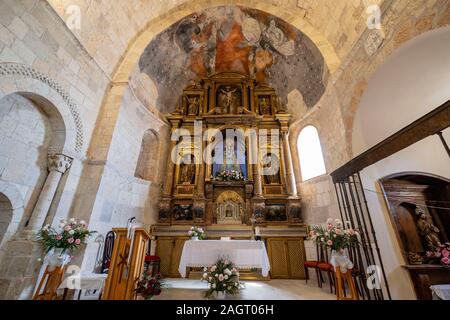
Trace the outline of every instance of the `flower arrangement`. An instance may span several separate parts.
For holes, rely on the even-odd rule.
[[[163,279],[161,274],[159,272],[156,276],[152,276],[151,272],[145,272],[142,280],[138,281],[137,286],[135,292],[146,300],[150,300],[155,296],[161,295],[162,290],[166,285]]]
[[[212,178],[214,179],[212,180],[219,181],[243,181],[245,180],[244,175],[240,171],[233,169],[229,170],[225,170],[218,172],[216,176]]]
[[[450,243],[448,242],[444,244],[441,244],[434,252],[432,251],[428,251],[426,252],[426,256],[429,260],[434,261],[439,261],[440,264],[450,267]]]
[[[87,238],[97,231],[89,231],[87,228],[87,224],[82,220],[79,222],[72,218],[68,222],[65,220],[61,220],[59,226],[59,231],[49,225],[44,226],[38,233],[38,242],[40,242],[44,248],[46,253],[48,253],[53,249],[60,249],[62,253],[68,253],[73,254],[73,251],[77,249],[84,244]]]
[[[234,295],[238,294],[240,289],[239,274],[238,270],[234,267],[233,263],[225,259],[221,258],[209,269],[204,267],[204,272],[203,276],[202,281],[207,281],[209,285],[209,290],[205,293],[205,297],[210,297],[214,293],[225,293]]]
[[[203,228],[198,227],[194,226],[188,231],[188,235],[193,238],[197,238],[200,240],[204,240],[206,236],[205,232],[204,232]]]
[[[346,223],[346,227],[345,229],[341,220],[337,219],[333,221],[331,218],[326,221],[326,226],[320,225],[314,225],[310,227],[310,230],[308,240],[312,240],[316,244],[325,247],[331,248],[332,250],[339,251],[346,248],[356,247],[359,243],[358,236],[358,232],[351,228],[348,220]]]

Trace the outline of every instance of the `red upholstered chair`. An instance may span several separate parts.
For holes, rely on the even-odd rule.
[[[328,256],[329,251],[327,248],[321,247],[319,249],[319,259],[320,261],[317,267],[319,271],[320,281],[319,279],[320,283],[319,287],[322,287],[322,282],[324,282],[323,279],[322,272],[326,272],[328,276],[328,279],[331,293],[333,293],[333,289],[335,286],[335,279],[334,268],[329,262],[329,254]]]
[[[311,269],[315,270],[318,281],[318,286],[321,287],[321,281],[318,266],[318,264],[321,262],[318,260],[308,260],[304,262],[304,265],[306,277],[306,284],[309,277],[309,269]],[[316,255],[318,258],[319,259],[319,249],[317,245],[316,246]]]
[[[161,260],[159,256],[153,255],[147,255],[145,258],[145,270],[148,271],[150,266],[152,266],[152,276],[154,276],[159,273],[160,269],[160,264]]]

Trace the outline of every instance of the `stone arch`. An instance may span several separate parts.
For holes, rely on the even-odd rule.
[[[0,244],[1,244],[4,237],[11,222],[13,213],[13,208],[11,203],[7,197],[2,193],[0,193]]]
[[[83,126],[78,107],[70,96],[59,84],[49,77],[42,73],[34,69],[21,64],[11,63],[0,63],[0,99],[14,93],[19,94],[36,103],[43,107],[50,116],[60,117],[64,125],[58,125],[58,131],[64,129],[65,135],[64,143],[60,142],[55,144],[55,148],[52,152],[74,155],[78,154],[83,150],[84,140]]]
[[[22,221],[24,214],[24,206],[25,206],[23,197],[18,189],[12,184],[4,181],[0,181],[0,255],[3,246],[18,230]],[[8,221],[4,221],[2,215],[8,211]],[[7,222],[8,225],[2,226],[2,224]]]
[[[145,131],[142,139],[141,148],[135,172],[135,177],[145,180],[153,182],[157,180],[158,176],[159,158],[158,160],[159,150],[159,143],[160,143],[158,134],[152,129],[150,129]]]
[[[155,36],[181,19],[200,10],[225,5],[239,5],[253,8],[270,14],[290,23],[293,26],[300,30],[316,45],[323,56],[326,64],[331,73],[337,70],[340,60],[334,48],[325,36],[322,34],[305,19],[301,9],[296,10],[288,9],[275,5],[270,1],[262,0],[253,2],[251,5],[242,0],[190,0],[149,21],[145,27],[136,35],[119,62],[115,69],[113,78],[115,82],[121,82],[128,81],[129,76],[135,67],[142,53],[149,43]]]

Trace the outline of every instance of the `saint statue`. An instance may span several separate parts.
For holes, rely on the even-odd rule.
[[[268,102],[266,97],[262,97],[264,98],[261,98],[259,103],[260,105],[260,110],[262,114],[270,114],[270,104]]]
[[[265,165],[264,166],[264,179],[266,184],[280,184],[280,177],[279,172],[280,168],[279,164],[278,159],[275,155],[269,154],[265,157],[264,161]]]
[[[191,158],[191,162],[188,164],[183,162],[180,166],[180,183],[187,184],[194,184],[195,180],[195,165]]]
[[[226,206],[225,217],[230,218],[234,217],[233,216],[233,211],[231,205],[228,205]]]
[[[191,100],[187,95],[186,97],[188,104],[188,114],[191,115],[197,115],[200,105],[200,100],[198,96],[191,97]]]
[[[426,242],[427,246],[430,251],[435,251],[441,244],[439,237],[440,230],[433,224],[431,217],[427,214],[425,212],[422,208],[416,206],[415,212],[418,217],[417,224],[420,233],[423,238]]]

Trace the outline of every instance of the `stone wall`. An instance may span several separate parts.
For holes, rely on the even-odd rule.
[[[167,162],[164,158],[166,150],[165,144],[169,141],[167,124],[156,118],[137,98],[129,87],[125,92],[120,107],[107,158],[102,170],[98,172],[100,181],[92,211],[87,210],[84,218],[89,221],[90,227],[104,235],[114,227],[125,227],[128,219],[132,217],[148,226],[156,222],[157,216],[157,201],[161,188],[162,174],[163,170],[158,169],[161,164]],[[154,179],[148,181],[135,177],[135,173],[142,147],[143,136],[149,129],[156,133],[157,145],[146,158],[153,163]],[[97,244],[91,238],[83,262],[83,270],[92,271],[97,253]]]

